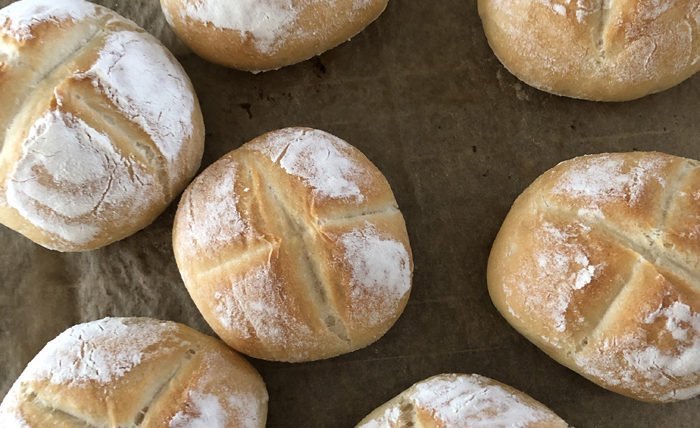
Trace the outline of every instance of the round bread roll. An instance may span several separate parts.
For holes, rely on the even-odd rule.
[[[437,428],[445,427],[454,428],[461,428],[481,426],[496,428],[516,427],[529,428],[567,428],[568,424],[542,404],[525,394],[507,385],[479,375],[443,374],[428,379],[418,383],[375,410],[358,424],[356,428],[391,428],[408,427]]]
[[[258,72],[276,69],[303,61],[337,46],[353,37],[380,16],[387,6],[388,0],[197,0],[161,0],[161,5],[166,18],[176,33],[193,51],[206,60],[225,66],[247,71]]]
[[[634,99],[675,86],[700,70],[700,39],[697,35],[700,19],[700,9],[696,0],[625,0],[616,2],[600,0],[478,0],[478,8],[489,43],[497,56],[506,68],[517,77],[530,85],[553,94],[598,101],[624,101]]]
[[[176,215],[173,236],[176,260],[186,286],[196,305],[215,332],[232,347],[253,357],[277,361],[298,362],[329,358],[367,346],[385,334],[401,314],[407,302],[411,288],[412,258],[405,224],[389,185],[379,170],[359,151],[340,139],[322,131],[304,128],[289,128],[264,135],[225,156],[202,173],[185,192]]]
[[[537,179],[516,201],[506,219],[493,247],[488,266],[488,285],[494,304],[512,326],[553,358],[601,386],[621,394],[644,401],[667,402],[687,399],[700,394],[700,190],[700,162],[659,153],[621,153],[580,157],[560,164]]]
[[[175,428],[198,427],[264,427],[267,415],[267,392],[263,381],[255,369],[240,356],[216,340],[180,324],[144,318],[107,318],[71,327],[47,344],[28,365],[0,405],[0,426],[8,428],[21,427],[166,427]]]
[[[175,59],[158,41],[131,22],[108,9],[80,0],[21,0],[0,10],[0,197],[0,222],[44,247],[61,251],[82,251],[96,249],[131,235],[150,224],[184,188],[197,171],[203,152],[204,128],[199,105],[188,77]]]

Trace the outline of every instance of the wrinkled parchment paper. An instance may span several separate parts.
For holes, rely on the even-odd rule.
[[[177,54],[192,79],[202,103],[208,132],[203,167],[265,131],[298,124],[328,130],[361,149],[388,176],[407,221],[415,258],[414,292],[402,318],[382,340],[367,349],[327,361],[295,365],[253,361],[265,379],[270,393],[269,427],[350,427],[376,407],[417,381],[442,372],[480,373],[532,394],[576,427],[693,427],[700,421],[700,399],[662,406],[642,403],[605,391],[551,360],[507,325],[490,302],[484,273],[491,244],[512,201],[537,176],[560,161],[582,154],[609,151],[659,150],[700,160],[700,75],[665,93],[622,104],[598,104],[550,96],[521,84],[499,64],[485,41],[474,0],[392,0],[386,13],[358,37],[323,56],[289,68],[256,76],[212,65],[190,54],[167,27],[157,0],[103,0],[98,2],[121,12],[157,36]],[[24,366],[48,340],[75,323],[111,316],[148,316],[179,321],[211,334],[182,285],[172,254],[170,235],[175,204],[150,227],[130,238],[98,251],[81,254],[58,254],[41,248],[0,225],[0,396],[4,395]],[[0,7],[12,1],[0,0]]]

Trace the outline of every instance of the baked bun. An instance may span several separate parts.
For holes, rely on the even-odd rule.
[[[224,0],[160,0],[165,17],[176,33],[193,51],[206,60],[222,65],[242,70],[257,72],[276,69],[303,61],[337,46],[353,37],[381,15],[387,6],[388,0]]]
[[[220,159],[201,174],[185,192],[176,215],[173,236],[175,257],[186,286],[196,305],[215,332],[233,348],[254,357],[269,360],[297,362],[328,358],[367,346],[385,334],[401,314],[408,300],[411,285],[412,261],[405,223],[388,183],[379,170],[359,151],[340,139],[322,131],[304,128],[290,128],[265,134]]]
[[[675,86],[700,70],[700,39],[696,36],[700,15],[697,0],[626,0],[613,2],[596,0],[478,0],[478,8],[488,40],[496,55],[509,71],[528,84],[551,93],[570,97],[602,101],[622,101],[634,99]]]
[[[488,266],[488,285],[494,304],[512,326],[553,358],[601,386],[629,397],[652,402],[668,402],[691,398],[700,393],[700,162],[658,153],[620,153],[580,157],[560,164],[537,179],[516,201],[506,219],[493,247]]]
[[[265,427],[268,397],[264,383],[256,370],[241,357],[216,340],[180,324],[144,318],[107,318],[71,327],[47,344],[29,364],[0,405],[0,426],[8,428],[21,427],[167,427],[174,428],[197,427]]]
[[[356,428],[398,428],[403,427],[440,428],[444,427],[455,428],[485,426],[496,428],[501,427],[544,428],[567,428],[567,424],[547,407],[525,394],[513,388],[483,376],[458,374],[444,374],[432,377],[416,384],[374,411],[358,424]]]
[[[198,169],[203,151],[204,130],[200,108],[187,75],[171,54],[158,41],[131,22],[108,9],[80,0],[20,0],[0,11],[0,222],[41,245],[58,251],[82,251],[96,249],[131,235],[150,224],[184,188]]]

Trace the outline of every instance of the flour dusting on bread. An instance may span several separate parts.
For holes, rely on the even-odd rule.
[[[216,301],[215,311],[221,324],[228,329],[236,332],[242,339],[254,339],[282,348],[291,343],[306,340],[312,333],[308,326],[292,315],[289,310],[290,299],[286,294],[284,283],[272,273],[270,265],[264,264],[252,269],[243,276],[233,280],[229,288],[224,292],[216,292],[213,297]]]
[[[36,381],[47,380],[53,384],[68,384],[79,386],[92,382],[100,384],[108,384],[119,379],[143,362],[145,358],[152,358],[157,350],[153,348],[166,335],[174,330],[173,324],[164,322],[128,323],[119,318],[106,318],[101,320],[78,325],[70,328],[48,343],[30,363],[22,374],[21,381]]]
[[[353,286],[350,295],[353,309],[352,314],[358,320],[368,322],[372,325],[383,322],[387,312],[391,312],[406,295],[410,291],[411,281],[411,263],[409,253],[403,244],[393,239],[382,236],[373,225],[366,222],[363,226],[341,236],[339,240],[344,249],[345,261],[350,266]]]
[[[141,166],[117,152],[108,137],[92,128],[79,118],[59,111],[50,111],[38,119],[31,128],[22,147],[22,153],[7,183],[7,202],[35,226],[73,244],[84,244],[94,239],[102,230],[101,219],[109,214],[109,210],[133,200],[146,199],[142,192],[157,192],[149,175],[145,174]],[[135,203],[132,213],[136,215],[140,207]],[[139,174],[143,177],[136,181],[131,174]]]
[[[669,164],[667,159],[656,157],[649,159],[641,159],[634,164],[630,164],[618,156],[610,155],[600,155],[578,159],[577,163],[566,170],[553,190],[554,195],[572,196],[580,199],[590,208],[597,208],[609,202],[624,200],[631,206],[637,205],[640,201],[649,185],[656,183],[663,187],[667,184],[663,174],[663,169]]]
[[[136,123],[148,134],[164,156],[170,162],[176,161],[183,147],[193,134],[192,118],[195,107],[194,97],[182,70],[153,37],[144,33],[129,31],[117,31],[108,36],[97,61],[85,75],[92,80],[94,85],[101,88],[126,117]],[[176,171],[170,171],[173,178],[178,175]]]
[[[606,338],[592,350],[576,356],[576,362],[587,371],[614,385],[620,385],[640,390],[667,389],[671,379],[694,378],[699,382],[700,374],[700,313],[696,312],[688,305],[679,301],[675,301],[669,305],[648,314],[639,328],[620,337]],[[695,385],[687,388],[676,388],[660,397],[662,401],[685,399],[692,396],[683,396],[683,390],[699,392],[700,386]],[[652,333],[647,327],[657,323],[661,325],[660,333]],[[662,343],[667,350],[669,343],[674,343],[673,351],[663,350],[659,347]]]
[[[590,233],[590,228],[582,224],[570,225],[562,228],[552,223],[546,222],[534,232],[538,242],[537,250],[533,255],[534,259],[531,264],[523,265],[523,275],[514,279],[514,283],[525,298],[525,305],[531,311],[551,319],[557,332],[567,331],[569,319],[579,322],[584,320],[570,305],[573,296],[589,285],[600,271],[602,266],[591,263],[586,247],[579,242],[580,237]],[[532,284],[540,284],[544,293],[532,286]]]
[[[237,178],[239,171],[239,166],[234,160],[226,159],[217,163],[215,173],[219,179],[212,185],[198,177],[191,186],[182,208],[185,213],[186,222],[182,232],[183,247],[193,254],[199,251],[213,252],[252,233],[252,230],[247,220],[242,217],[238,209],[239,197],[236,191]]]
[[[315,196],[321,199],[343,199],[361,203],[365,198],[361,189],[366,183],[366,170],[356,162],[351,153],[352,147],[342,140],[324,131],[300,128],[292,128],[274,132],[264,141],[253,144],[251,148],[264,154],[272,161],[279,164],[286,172],[303,180],[306,184],[314,189]]]
[[[68,20],[78,21],[95,14],[97,9],[94,4],[81,0],[24,0],[15,2],[0,11],[0,33],[4,32],[20,42],[33,39],[32,28],[36,25],[49,21],[57,23]]]
[[[183,10],[183,19],[190,18],[219,28],[239,31],[246,37],[252,37],[256,47],[262,52],[269,53],[273,52],[286,34],[293,31],[292,26],[298,14],[298,8],[292,0],[240,0],[232,1],[194,0],[187,3]]]
[[[493,380],[477,375],[443,374],[417,383],[367,417],[357,428],[386,428],[414,426],[417,421],[419,426],[428,426],[456,428],[493,427],[502,428],[524,428],[532,426],[567,427],[566,423],[550,410],[521,392],[506,387]]]
[[[496,384],[492,384],[479,375],[470,376],[437,377],[417,385],[410,397],[417,405],[431,412],[438,421],[448,426],[456,428],[463,428],[479,426],[504,427],[525,427],[531,423],[547,421],[551,419],[551,415],[527,403],[521,398]]]

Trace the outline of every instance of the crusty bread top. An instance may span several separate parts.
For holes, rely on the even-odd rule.
[[[72,327],[47,344],[29,364],[0,405],[0,427],[43,427],[48,426],[89,427],[159,427],[182,428],[196,426],[234,426],[257,428],[266,426],[267,394],[262,379],[248,363],[218,341],[179,324],[143,318],[108,318]]]
[[[488,267],[489,291],[498,309],[512,325],[554,358],[608,389],[645,401],[671,401],[690,398],[700,393],[700,191],[700,166],[698,162],[659,153],[621,153],[580,157],[561,164],[541,176],[515,202],[494,244]]]
[[[479,0],[479,10],[490,45],[505,67],[523,81],[548,92],[578,98],[605,101],[622,101],[637,98],[672,87],[700,70],[700,38],[698,34],[700,19],[700,8],[697,0],[625,0],[619,1],[595,0]]]
[[[46,247],[66,251],[94,249],[129,235],[149,224],[182,189],[197,170],[203,152],[203,124],[196,97],[187,75],[170,53],[155,39],[131,22],[108,9],[82,0],[21,0],[0,10],[0,129],[0,221]]]
[[[351,38],[379,16],[387,6],[388,0],[281,0],[240,0],[234,1],[200,0],[189,1],[177,0],[161,0],[165,17],[182,39],[199,54],[211,61],[228,66],[255,72],[275,69],[298,62],[319,54]]]
[[[356,428],[397,428],[408,427],[431,428],[456,428],[479,427],[502,428],[512,427],[533,428],[567,428],[567,424],[548,408],[527,395],[513,388],[488,378],[477,375],[443,374],[428,379],[418,383],[374,411],[358,424]]]
[[[289,128],[264,135],[225,156],[202,173],[185,192],[176,216],[173,235],[175,255],[185,283],[197,306],[220,337],[236,349],[258,358],[293,361],[327,358],[365,346],[382,336],[399,316],[407,301],[411,284],[412,260],[405,224],[388,183],[379,170],[359,151],[340,139],[322,131],[304,128]]]

